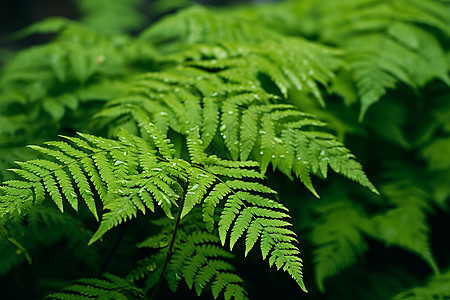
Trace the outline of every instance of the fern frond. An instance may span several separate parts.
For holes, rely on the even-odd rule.
[[[140,38],[158,43],[169,41],[172,46],[186,48],[182,46],[186,43],[195,45],[185,52],[172,54],[173,60],[177,62],[186,61],[192,65],[210,69],[222,69],[223,78],[233,82],[244,82],[243,78],[257,79],[258,74],[263,74],[270,78],[279,89],[282,95],[286,96],[289,88],[311,92],[323,104],[323,100],[316,81],[326,86],[328,81],[334,76],[332,72],[339,64],[337,57],[339,52],[299,38],[289,38],[258,24],[249,26],[248,20],[228,15],[225,19],[218,11],[213,12],[200,7],[192,7],[164,19],[150,28],[142,34]],[[170,25],[171,31],[160,30]]]
[[[195,290],[199,297],[203,291],[211,289],[215,298],[223,291],[225,299],[247,299],[246,292],[243,287],[243,280],[234,273],[235,269],[228,261],[233,255],[221,247],[216,233],[209,233],[200,228],[198,222],[202,219],[199,210],[195,209],[185,217],[176,229],[175,233],[169,231],[175,221],[167,219],[159,219],[151,223],[161,227],[161,232],[148,238],[138,245],[142,247],[148,247],[160,250],[143,262],[150,270],[143,271],[146,277],[146,289],[153,288],[158,281],[158,277],[166,279],[171,290],[176,293],[181,281],[185,281],[190,290]],[[161,274],[161,266],[167,264],[167,270],[166,274]],[[169,251],[173,241],[173,250]],[[172,239],[171,245],[169,245],[169,239]],[[165,257],[166,263],[163,262]]]
[[[368,218],[362,214],[359,210],[353,208],[347,203],[343,201],[321,205],[317,207],[317,211],[320,215],[319,222],[315,225],[311,234],[311,240],[317,246],[314,251],[315,271],[315,279],[319,290],[323,292],[325,290],[324,283],[326,279],[335,275],[356,262],[358,255],[362,255],[366,251],[368,247],[363,235],[368,227]]]
[[[141,2],[137,0],[131,0],[123,1],[125,0],[102,2],[95,2],[83,0],[77,0],[76,2],[83,15],[81,22],[89,26],[89,27],[107,32],[122,32],[139,29],[143,24],[144,26],[145,19],[144,15],[139,11],[137,7]],[[98,8],[102,6],[102,10]]]
[[[108,194],[104,208],[111,211],[104,214],[99,228],[90,241],[90,244],[94,243],[104,235],[107,231],[123,222],[136,216],[138,210],[145,214],[147,209],[153,212],[156,205],[160,206],[168,218],[173,218],[171,210],[172,206],[178,206],[177,200],[185,196],[181,184],[187,181],[186,175],[190,169],[186,168],[180,160],[176,159],[168,162],[164,161],[155,160],[153,166],[146,165],[149,170],[136,175],[129,176],[118,183],[115,189]],[[191,188],[195,186],[200,184],[194,183]],[[199,201],[193,197],[192,201]],[[188,213],[188,207],[184,213]],[[146,156],[146,153],[141,154]]]
[[[233,191],[227,184],[223,183],[216,184],[208,195],[203,201],[202,208],[203,215],[203,220],[206,224],[206,228],[211,232],[213,230],[215,221],[214,218],[216,208],[222,199],[223,199]]]
[[[157,44],[175,40],[180,42],[197,43],[206,41],[211,42],[231,41],[250,42],[256,42],[276,37],[276,33],[262,26],[258,26],[244,22],[234,17],[220,15],[217,11],[213,13],[204,7],[196,5],[182,10],[178,13],[167,17],[152,26],[143,32],[140,38],[153,41]]]
[[[450,297],[450,286],[448,283],[450,279],[450,271],[446,271],[445,273],[441,274],[436,274],[431,277],[425,285],[411,288],[396,295],[391,299],[396,300],[408,300],[431,299],[444,299]]]
[[[289,176],[294,172],[311,192],[318,196],[314,188],[310,177],[310,173],[320,174],[326,178],[328,165],[336,172],[345,176],[376,192],[375,188],[367,178],[359,164],[354,160],[354,156],[331,134],[327,133],[323,123],[312,116],[301,112],[292,106],[281,104],[269,104],[274,96],[265,92],[254,86],[246,87],[228,84],[226,92],[215,92],[213,97],[208,93],[204,94],[203,113],[194,117],[188,111],[183,108],[183,100],[177,96],[177,90],[193,84],[191,79],[176,77],[166,81],[165,73],[149,75],[153,78],[159,78],[159,82],[170,91],[170,106],[163,110],[168,112],[169,126],[187,137],[187,144],[193,162],[203,164],[201,157],[211,149],[218,149],[222,140],[230,158],[243,160],[252,159],[260,162],[263,174],[270,163],[284,173]],[[122,107],[125,101],[133,100],[133,105],[139,106],[144,112],[154,116],[153,110],[147,110],[148,107],[165,105],[160,97],[154,99],[152,95],[148,98],[127,98],[115,103]],[[236,176],[232,169],[226,167],[220,175],[229,176]],[[203,80],[209,81],[213,76],[208,73],[201,73]],[[213,165],[211,172],[218,172],[220,168]],[[196,88],[192,86],[192,94],[199,92]],[[203,124],[207,124],[215,127],[206,129]],[[212,104],[214,109],[211,116],[209,111]],[[207,119],[199,120],[199,115],[203,115]],[[173,101],[177,101],[179,107],[175,108]],[[129,114],[133,115],[133,111],[128,110]],[[221,120],[216,120],[219,114]],[[149,85],[148,89],[155,88]]]
[[[23,163],[19,163],[20,169],[11,170],[28,181],[34,183],[36,199],[37,204],[42,201],[38,195],[43,194],[36,187],[41,184],[46,190],[61,211],[63,211],[63,196],[77,211],[77,205],[78,193],[82,197],[93,215],[97,218],[97,210],[95,204],[94,196],[89,183],[91,180],[87,174],[95,172],[97,174],[95,178],[94,186],[99,189],[99,193],[104,193],[104,182],[108,183],[112,181],[114,177],[112,173],[105,174],[103,164],[107,165],[107,163],[99,158],[102,150],[107,151],[119,146],[112,141],[109,142],[109,147],[104,146],[95,152],[95,146],[89,144],[86,140],[77,138],[68,138],[68,140],[74,142],[73,146],[66,143],[50,143],[48,147],[31,147],[37,151],[55,159],[55,161],[47,160],[34,160]],[[85,165],[89,166],[89,170],[85,170]],[[103,181],[99,181],[97,177],[101,177]],[[81,149],[77,149],[73,147],[82,147]],[[99,169],[94,170],[93,165]],[[105,139],[101,141],[105,144]]]
[[[5,64],[0,79],[0,96],[2,104],[2,116],[0,120],[0,127],[2,134],[0,141],[2,162],[10,166],[16,159],[21,161],[29,159],[28,152],[3,150],[3,147],[22,146],[32,143],[38,144],[46,140],[55,139],[58,132],[62,127],[69,127],[75,131],[85,127],[89,121],[89,117],[102,102],[118,95],[125,82],[118,79],[122,74],[132,70],[124,64],[135,59],[122,51],[120,39],[104,36],[95,31],[76,22],[60,18],[51,18],[30,26],[14,36],[20,38],[31,34],[50,33],[57,35],[52,41],[46,44],[34,46],[20,52]],[[83,111],[82,117],[79,111]],[[13,151],[14,155],[8,153]],[[8,130],[3,129],[8,126]]]
[[[123,63],[123,59],[118,51],[118,47],[96,32],[75,22],[58,18],[52,18],[30,26],[22,31],[19,35],[27,35],[37,33],[59,33],[59,38],[51,43],[44,45],[36,46],[21,52],[6,67],[8,71],[2,78],[3,84],[10,84],[20,80],[28,81],[39,72],[43,72],[48,74],[47,80],[37,79],[48,86],[57,83],[64,83],[73,80],[83,83],[95,73],[110,72],[110,67],[114,68]],[[28,70],[28,74],[23,71]]]
[[[222,47],[215,45],[210,46],[204,45],[198,46],[198,50],[206,57],[197,58],[192,49],[185,52],[181,51],[165,59],[169,61],[180,62],[193,66],[209,70],[220,70],[218,75],[227,82],[239,84],[243,82],[258,84],[262,76],[270,80],[277,88],[276,94],[280,94],[286,98],[290,89],[312,94],[323,107],[325,104],[318,83],[326,87],[334,76],[333,72],[340,64],[340,52],[334,49],[328,48],[297,38],[285,38],[275,42],[271,40],[254,45],[250,44],[240,44],[221,42]],[[284,45],[290,46],[284,49]]]
[[[257,241],[261,239],[261,251],[263,258],[269,257],[269,266],[275,265],[278,269],[282,269],[292,276],[300,287],[306,291],[302,277],[302,261],[299,257],[300,252],[294,244],[296,240],[295,233],[287,228],[290,224],[282,219],[288,218],[287,209],[281,204],[258,193],[274,193],[273,190],[257,182],[252,182],[252,176],[243,176],[242,170],[237,169],[239,174],[226,173],[226,177],[233,177],[227,180],[221,180],[204,199],[203,211],[202,215],[208,229],[213,228],[214,221],[213,214],[219,202],[225,198],[225,204],[220,216],[218,227],[220,240],[223,246],[229,236],[230,249],[232,249],[238,240],[245,234],[245,256],[253,248]],[[223,176],[219,169],[205,165],[205,169],[216,175]]]
[[[145,295],[142,291],[129,281],[120,277],[107,273],[103,275],[105,279],[98,279],[94,278],[88,279],[80,279],[75,281],[69,286],[65,288],[61,291],[47,296],[46,299],[75,299],[112,299],[121,299],[125,300],[130,298],[126,297],[129,293],[138,299],[145,299]]]
[[[223,291],[225,299],[247,299],[246,292],[242,286],[243,280],[232,272],[236,269],[224,259],[233,258],[233,255],[219,246],[219,238],[214,234],[200,231],[196,231],[191,234],[187,235],[182,238],[182,243],[178,244],[179,251],[174,253],[168,268],[167,279],[172,290],[176,290],[180,279],[184,278],[186,283],[190,289],[194,289],[199,296],[209,284],[212,284],[211,289],[215,299]]]
[[[421,28],[425,25],[442,33],[447,39],[450,35],[447,18],[449,11],[447,6],[437,1],[414,1],[408,2],[403,0],[391,1],[363,1],[347,0],[338,4],[332,1],[325,0],[317,2],[309,17],[321,19],[316,23],[318,34],[326,41],[331,42],[346,49],[347,53],[348,70],[353,78],[361,103],[360,119],[362,119],[368,108],[382,97],[388,89],[392,89],[399,83],[403,83],[414,89],[425,84],[436,77],[449,85],[448,67],[445,61],[445,49],[434,35]]]
[[[133,205],[125,205],[123,198],[120,204],[131,209],[112,218],[113,212],[107,216],[109,226],[101,226],[101,232],[119,224],[122,217],[130,217],[136,214],[133,208],[140,207],[140,211],[145,211],[145,205],[153,211],[155,207],[150,199],[155,199],[170,216],[170,206],[177,203],[169,201],[170,195],[177,194],[169,187],[177,182],[169,176],[181,176],[181,180],[187,180],[183,174],[186,169],[181,161],[173,162],[182,166],[180,170],[173,165],[158,164],[157,153],[163,157],[168,157],[172,155],[170,143],[161,136],[151,123],[140,124],[151,137],[151,144],[143,140],[126,133],[122,132],[120,136],[121,141],[113,140],[81,133],[79,137],[65,137],[66,142],[49,142],[46,147],[38,146],[30,146],[35,150],[48,157],[48,159],[33,160],[22,163],[18,163],[21,168],[12,170],[24,179],[22,185],[17,181],[5,182],[2,188],[5,192],[1,197],[1,201],[4,208],[3,213],[11,213],[15,210],[27,209],[33,204],[40,204],[44,197],[44,188],[61,211],[63,210],[63,202],[64,198],[77,211],[79,194],[97,219],[96,195],[100,196],[101,203],[111,209],[121,209],[110,194],[119,195],[124,193],[118,188],[119,182],[126,185],[128,177],[137,176],[138,168],[149,171],[150,182],[140,181],[140,187],[147,191],[136,194],[131,193],[135,200]],[[170,170],[158,176],[160,167]],[[137,118],[142,118],[142,122],[149,121],[136,112]],[[21,195],[20,199],[13,199],[11,195]],[[134,186],[124,186],[129,189]],[[181,189],[178,185],[177,192]]]
[[[185,195],[183,209],[181,214],[181,218],[187,215],[193,207],[197,204],[199,204],[204,197],[207,193],[209,188],[214,184],[217,179],[213,176],[205,174],[203,170],[196,169],[192,169],[190,176],[190,182]]]
[[[430,267],[434,273],[439,273],[439,269],[433,255],[429,240],[429,227],[426,212],[431,209],[429,205],[430,200],[428,194],[420,185],[405,180],[404,182],[394,182],[383,185],[383,192],[396,207],[393,208],[372,217],[370,221],[373,228],[369,233],[374,237],[384,242],[389,246],[394,245],[408,250],[422,258]]]

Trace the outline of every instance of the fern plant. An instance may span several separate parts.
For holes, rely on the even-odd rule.
[[[144,28],[144,2],[119,0],[98,11],[101,1],[77,1],[84,15],[79,22],[54,17],[32,25],[12,35],[17,38],[43,33],[55,35],[50,42],[19,51],[3,68],[0,79],[1,130],[0,241],[0,274],[10,283],[27,277],[30,271],[36,280],[26,292],[14,287],[6,297],[64,299],[154,299],[193,290],[192,296],[232,299],[250,299],[269,295],[242,263],[261,273],[273,274],[260,260],[285,273],[272,281],[277,290],[298,297],[381,299],[415,299],[419,297],[447,297],[446,280],[439,270],[448,268],[447,244],[432,234],[448,221],[449,165],[445,152],[448,147],[449,33],[445,14],[450,8],[445,1],[423,0],[414,2],[350,0],[337,3],[324,0],[293,1],[218,9],[183,2],[180,9]],[[421,286],[424,272],[431,273],[428,285]],[[63,264],[75,271],[61,274]],[[411,271],[408,259],[420,266]],[[41,272],[31,268],[37,264],[45,268]],[[58,253],[48,262],[49,250]],[[341,288],[348,281],[355,288]],[[74,258],[67,263],[67,252]]]

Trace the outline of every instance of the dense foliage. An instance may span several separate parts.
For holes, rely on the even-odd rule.
[[[209,8],[183,1],[158,1],[152,4],[147,15],[157,19],[147,29],[144,5],[138,0],[95,1],[78,0],[83,17],[78,21],[55,17],[38,22],[13,35],[17,40],[38,34],[51,34],[51,41],[22,50],[4,59],[0,80],[0,264],[1,288],[9,299],[151,299],[173,297],[194,298],[257,299],[283,294],[287,297],[322,299],[447,299],[450,295],[449,201],[450,197],[450,25],[450,2],[443,0],[301,0],[217,8]],[[275,275],[261,260],[280,271]]]

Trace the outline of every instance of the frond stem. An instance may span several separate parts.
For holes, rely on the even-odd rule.
[[[167,250],[167,254],[157,283],[154,289],[153,290],[149,300],[155,300],[156,298],[161,285],[164,278],[164,274],[168,265],[173,254],[173,249],[175,242],[177,232],[180,224],[184,203],[184,196],[177,217],[171,240]]]

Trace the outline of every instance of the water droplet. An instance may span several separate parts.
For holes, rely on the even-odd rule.
[[[231,115],[235,112],[232,111],[228,111],[228,114]]]
[[[118,160],[113,164],[116,166],[120,164],[125,164],[125,162]]]
[[[221,131],[227,130],[226,129],[226,125],[224,124],[218,129]]]
[[[281,143],[284,142],[280,139],[276,137],[272,137],[274,138],[272,139],[278,143]]]
[[[211,97],[215,97],[219,94],[216,92],[215,92],[211,95]]]
[[[259,95],[257,94],[255,94],[254,97],[256,99],[260,99]]]

